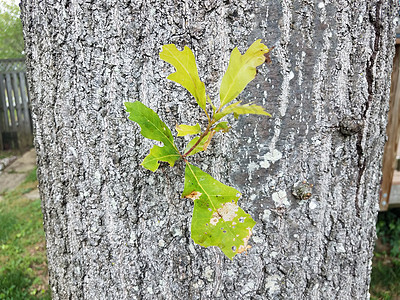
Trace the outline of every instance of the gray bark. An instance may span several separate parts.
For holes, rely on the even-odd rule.
[[[127,1],[56,1],[23,1],[22,10],[35,137],[51,285],[54,299],[367,299],[375,235],[382,154],[384,147],[394,41],[396,1],[305,0],[235,1]],[[183,187],[183,164],[172,169],[164,165],[155,174],[139,166],[152,143],[141,136],[137,125],[128,120],[122,102],[139,100],[154,109],[172,129],[176,123],[193,123],[202,114],[192,97],[181,87],[165,79],[174,68],[158,59],[162,44],[174,43],[181,48],[187,44],[195,54],[201,76],[214,98],[232,49],[237,45],[242,52],[257,38],[276,48],[271,53],[272,65],[264,66],[239,99],[263,105],[272,117],[240,117],[228,134],[216,137],[208,152],[197,156],[191,161],[224,183],[235,187],[244,194],[238,203],[257,220],[248,255],[238,255],[231,263],[218,249],[197,247],[190,238],[192,202],[179,197]],[[293,187],[304,181],[313,185],[311,198],[300,200],[292,195]],[[185,141],[178,138],[181,147]]]

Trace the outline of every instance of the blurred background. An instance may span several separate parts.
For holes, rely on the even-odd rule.
[[[38,183],[36,177],[36,157],[32,145],[32,127],[29,106],[29,95],[26,84],[26,78],[24,52],[24,45],[18,1],[8,0],[0,0],[0,299],[51,299],[48,284],[48,276],[45,245],[45,236],[43,230],[40,199],[37,187]]]

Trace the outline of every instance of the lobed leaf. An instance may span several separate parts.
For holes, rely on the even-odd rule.
[[[204,83],[200,80],[199,76],[194,55],[190,48],[185,46],[183,51],[179,51],[174,44],[169,44],[162,47],[162,52],[160,52],[160,58],[174,66],[176,70],[176,72],[169,75],[167,78],[181,85],[187,89],[195,98],[200,107],[206,112],[206,98],[205,87]]]
[[[178,136],[181,136],[192,135],[200,133],[201,131],[200,125],[198,123],[195,125],[187,125],[183,124],[179,125],[176,125],[176,129],[178,133],[177,137]]]
[[[167,162],[172,166],[181,156],[176,146],[173,141],[173,137],[170,130],[154,111],[138,101],[134,102],[125,102],[126,109],[130,114],[129,119],[137,123],[141,128],[141,133],[144,137],[162,142],[165,145],[162,147],[155,145],[150,151],[149,155],[145,157],[144,161],[142,162],[142,166],[154,172],[159,168],[159,161]]]
[[[159,161],[163,161],[169,163],[171,167],[173,167],[175,163],[180,157],[179,153],[170,151],[173,150],[165,146],[161,147],[156,145],[154,145],[151,149],[149,153],[145,158],[141,164],[143,167],[154,172],[158,169],[159,165]]]
[[[229,64],[226,72],[223,77],[220,89],[220,97],[221,107],[233,100],[240,94],[250,81],[254,80],[256,73],[256,68],[265,62],[266,57],[264,55],[268,53],[269,51],[268,47],[260,42],[261,38],[251,45],[244,55],[241,55],[240,51],[236,48],[234,48],[231,54]]]
[[[220,248],[226,256],[232,260],[235,255],[243,252],[250,248],[248,244],[249,239],[252,234],[252,229],[256,223],[249,214],[245,213],[237,204],[240,194],[237,190],[221,183],[194,165],[187,163],[185,170],[185,184],[182,196],[194,200],[194,207],[191,228],[191,237],[195,243],[205,247],[216,246]]]

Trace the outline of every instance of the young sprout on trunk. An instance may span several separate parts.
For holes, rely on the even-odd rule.
[[[212,139],[217,132],[228,132],[231,128],[227,121],[221,121],[226,115],[233,114],[236,119],[239,115],[252,114],[271,116],[260,106],[252,103],[244,104],[240,101],[233,102],[244,89],[255,77],[257,72],[256,68],[266,62],[270,62],[268,47],[257,40],[249,48],[243,56],[236,47],[232,52],[228,67],[222,79],[219,96],[221,97],[218,108],[207,94],[204,83],[200,80],[194,55],[186,45],[182,51],[178,50],[174,44],[164,45],[160,54],[160,58],[175,67],[176,71],[168,76],[167,78],[181,85],[191,93],[209,121],[203,132],[199,124],[193,125],[181,124],[176,126],[177,137],[189,135],[194,136],[181,153],[176,146],[171,131],[155,112],[138,101],[125,103],[129,118],[141,127],[141,134],[147,138],[162,142],[163,146],[154,145],[143,161],[142,166],[149,170],[154,172],[158,169],[160,161],[168,162],[172,168],[177,160],[181,159],[186,163],[184,190],[181,197],[190,199],[194,202],[194,206],[191,227],[191,237],[196,244],[206,247],[213,246],[219,247],[228,258],[232,259],[237,254],[245,252],[251,247],[248,242],[252,234],[252,230],[256,222],[236,204],[241,195],[239,191],[218,181],[188,161],[188,157],[207,149]],[[211,107],[212,111],[207,111],[207,102]]]

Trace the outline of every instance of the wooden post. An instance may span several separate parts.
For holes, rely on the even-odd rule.
[[[380,200],[380,210],[385,211],[388,209],[389,199],[396,162],[396,156],[399,139],[400,119],[400,78],[399,74],[400,64],[400,44],[396,44],[396,51],[393,63],[393,67],[391,79],[390,102],[388,121],[386,132],[388,139],[385,145],[382,169],[382,180]]]

